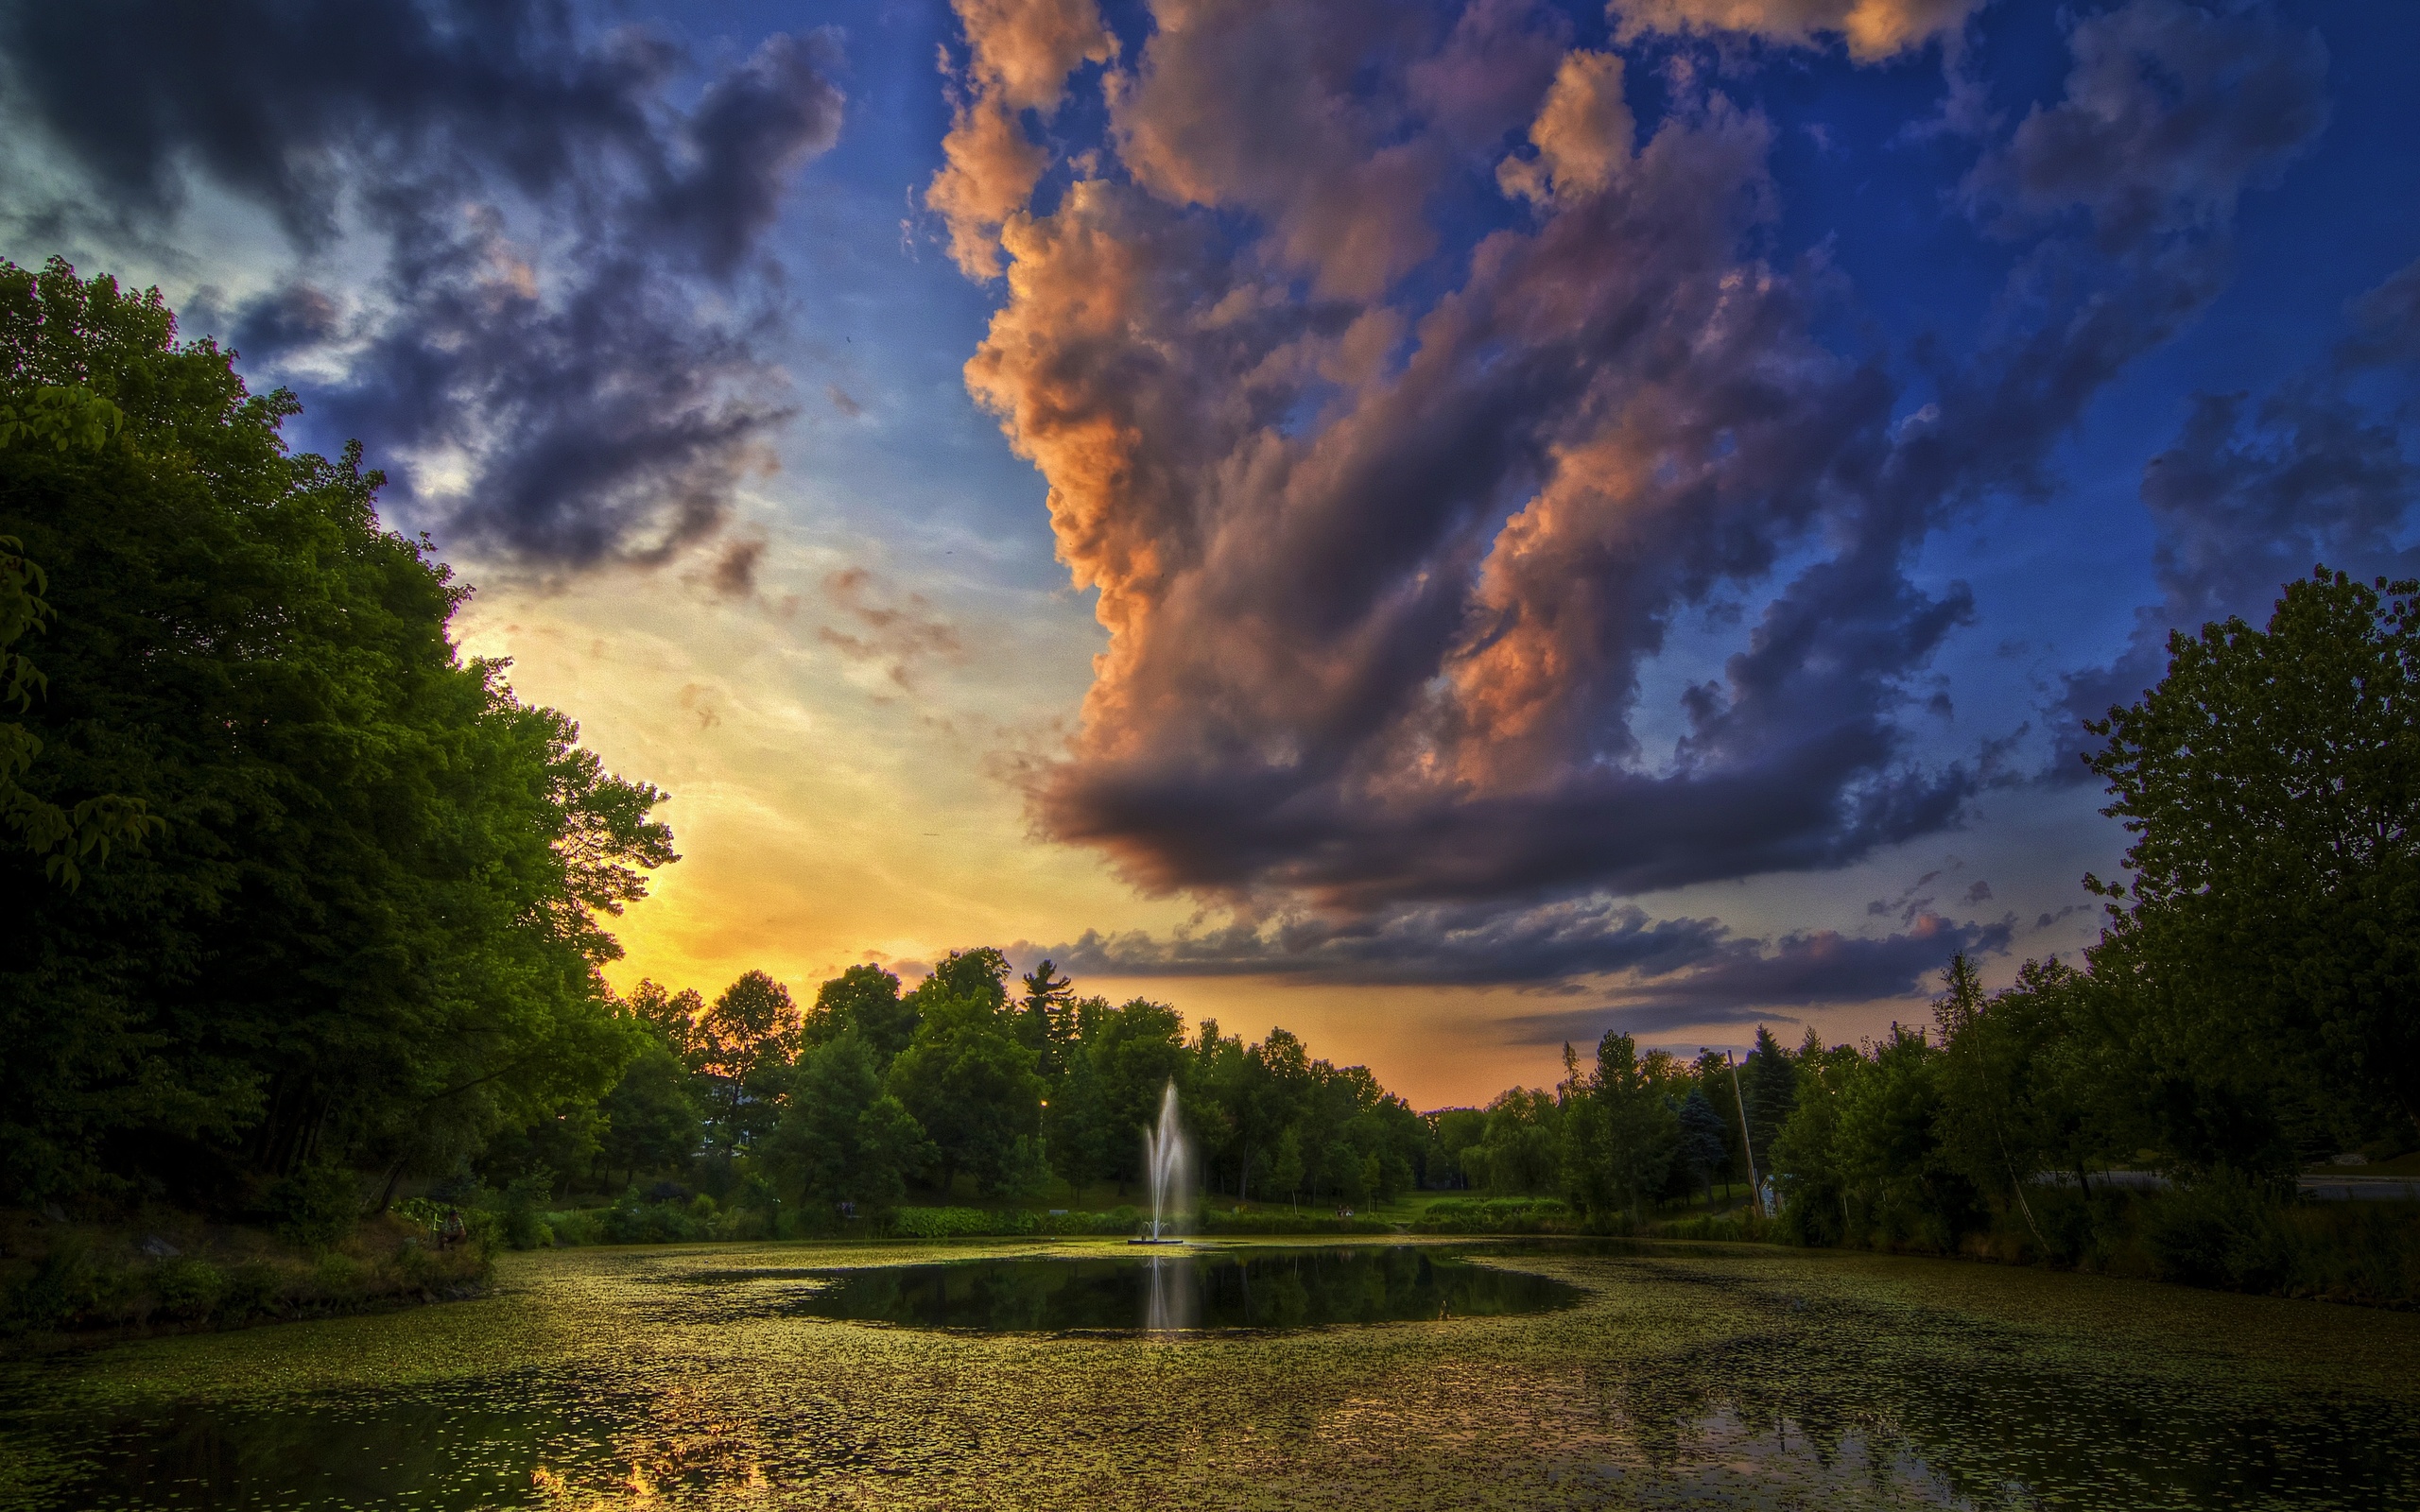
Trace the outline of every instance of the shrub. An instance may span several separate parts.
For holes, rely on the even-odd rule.
[[[1577,1227],[1577,1217],[1568,1205],[1557,1199],[1498,1198],[1491,1199],[1448,1199],[1434,1203],[1410,1224],[1414,1231],[1444,1233],[1530,1233],[1573,1231]]]
[[[267,1195],[267,1213],[280,1237],[302,1247],[317,1250],[332,1249],[351,1234],[358,1219],[361,1207],[358,1181],[353,1173],[336,1165],[313,1162],[274,1183]]]
[[[153,1268],[147,1280],[161,1313],[172,1318],[199,1319],[208,1316],[219,1300],[227,1283],[224,1274],[207,1262],[196,1257],[166,1260]]]
[[[554,1235],[538,1210],[542,1200],[552,1193],[553,1174],[542,1168],[513,1179],[504,1191],[500,1214],[500,1229],[503,1240],[512,1249],[525,1250],[552,1245]]]
[[[236,1323],[273,1312],[282,1288],[278,1273],[270,1266],[257,1263],[247,1263],[233,1267],[226,1273],[217,1306],[217,1316],[222,1323]]]
[[[1016,1235],[1033,1233],[1041,1227],[1036,1213],[1018,1210],[998,1211],[961,1207],[903,1208],[891,1213],[890,1232],[902,1237],[931,1240],[983,1235]]]
[[[707,1236],[705,1226],[715,1210],[710,1199],[702,1196],[688,1202],[645,1202],[633,1190],[604,1213],[597,1226],[603,1242],[614,1244],[654,1244],[692,1242]]]
[[[2256,1291],[2272,1291],[2285,1281],[2294,1269],[2293,1245],[2275,1202],[2245,1177],[2221,1167],[2196,1181],[2173,1189],[2147,1207],[2143,1239],[2164,1278],[2203,1285]]]

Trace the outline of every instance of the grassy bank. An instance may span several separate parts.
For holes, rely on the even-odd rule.
[[[155,1211],[103,1223],[12,1211],[0,1213],[0,1349],[35,1349],[75,1340],[239,1328],[261,1322],[332,1315],[478,1295],[490,1281],[492,1244],[484,1218],[475,1219],[470,1236],[453,1247],[439,1248],[431,1214],[393,1212],[362,1221],[330,1244],[296,1244],[264,1228],[212,1222],[193,1214]]]

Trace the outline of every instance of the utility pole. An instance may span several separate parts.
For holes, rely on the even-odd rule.
[[[1735,1100],[1737,1105],[1742,1133],[1743,1145],[1748,1170],[1752,1211],[1762,1217],[1762,1206],[1754,1158],[1753,1145],[1746,1115],[1745,1102],[1737,1065],[1726,1048],[1724,1060],[1731,1071],[1735,1085]]]

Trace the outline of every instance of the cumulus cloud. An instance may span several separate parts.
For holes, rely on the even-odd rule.
[[[2176,0],[2133,0],[2125,6],[2075,23],[2068,38],[2073,61],[2061,101],[2031,110],[2006,146],[1979,164],[1968,190],[2023,213],[2049,215],[2079,209],[2090,216],[2101,250],[2121,254],[2177,232],[2222,233],[2244,189],[2269,183],[2327,124],[2326,47],[2316,32],[2296,33],[2279,26],[2264,9],[2215,12]]]
[[[382,273],[345,301],[303,277],[232,314],[229,335],[251,365],[297,379],[314,429],[361,436],[395,479],[389,503],[448,536],[544,568],[663,558],[713,531],[789,403],[740,324],[713,313],[732,300],[800,164],[836,140],[842,104],[824,39],[779,34],[709,81],[689,111],[671,104],[684,59],[669,41],[638,27],[591,35],[544,0],[495,4],[237,0],[199,9],[154,0],[123,0],[95,8],[12,7],[4,24],[11,101],[88,175],[114,215],[165,226],[201,178],[269,210],[300,252],[323,266],[357,264],[347,239],[364,233],[381,248]]]
[[[1565,55],[1528,137],[1537,155],[1533,160],[1507,159],[1498,168],[1498,183],[1506,192],[1537,201],[1601,192],[1628,163],[1634,144],[1634,123],[1622,95],[1623,64],[1616,55],[1581,50]]]
[[[1116,55],[1116,42],[1103,25],[1095,0],[952,0],[966,40],[967,59],[955,79],[961,93],[942,146],[944,163],[926,190],[925,204],[942,215],[949,232],[951,256],[970,277],[990,278],[999,269],[999,232],[1004,223],[1020,210],[1051,163],[1051,152],[1028,135],[1023,123],[1028,111],[1047,116],[1063,102],[1068,76],[1085,62],[1105,63]]]
[[[1875,62],[1943,39],[1954,39],[1989,0],[1613,0],[1618,40],[1627,43],[1646,33],[1729,32],[1784,45],[1813,48],[1833,36],[1844,41],[1851,57],[1861,62]]]
[[[1685,83],[1645,141],[1623,101],[1618,58],[1568,47],[1556,25],[1512,5],[1445,13],[1378,4],[1321,11],[1211,1],[1159,7],[1149,43],[1109,72],[1110,131],[1053,205],[1002,215],[1007,297],[966,375],[1045,479],[1061,557],[1111,633],[1068,757],[1034,774],[1033,810],[1046,833],[1102,850],[1141,887],[1330,919],[1380,918],[1398,907],[1643,890],[1778,870],[1830,868],[1955,822],[1993,757],[1921,766],[1900,724],[1932,652],[1975,612],[1964,585],[1917,586],[1908,564],[1949,512],[1989,493],[2047,490],[2043,462],[2097,390],[2204,304],[2222,280],[2223,211],[2303,138],[2248,136],[2221,99],[2239,73],[2193,60],[2241,49],[2156,0],[2136,0],[2114,26],[2167,116],[2135,112],[2139,150],[2061,179],[2052,198],[2024,201],[2038,236],[1986,344],[1957,361],[1927,352],[1934,397],[1909,407],[1878,354],[1839,351],[1817,335],[1840,284],[1820,261],[1780,266],[1760,255],[1776,210],[1766,120]],[[1639,734],[1643,676],[1679,616],[1747,598],[1745,646],[1681,699],[1679,740],[1651,749]],[[1496,176],[1532,215],[1469,246],[1442,292],[1402,293],[1438,238],[1425,206]],[[2169,198],[2126,213],[2118,256],[2065,231],[2053,210],[2134,203],[2160,163],[2173,170]],[[2061,110],[2111,96],[2102,19],[2075,26],[2079,61]],[[2023,183],[2046,136],[2018,131],[1991,148],[1985,182]],[[1482,105],[1530,140],[1510,167],[1474,152]],[[1507,30],[1559,50],[1549,71]],[[2171,44],[2186,63],[2173,79],[2152,66]]]

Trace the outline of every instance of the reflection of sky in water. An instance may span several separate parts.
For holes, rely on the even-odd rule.
[[[916,1258],[873,1252],[596,1252],[510,1261],[507,1294],[481,1303],[132,1346],[0,1373],[0,1504],[43,1507],[475,1507],[503,1505],[1196,1505],[1251,1494],[1270,1504],[1757,1507],[2420,1507],[2420,1318],[1959,1264],[1837,1256],[1538,1246],[1500,1258],[1588,1288],[1566,1311],[1373,1328],[1192,1335],[940,1332],[800,1315],[793,1303],[822,1283],[808,1263]]]

